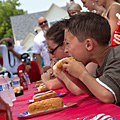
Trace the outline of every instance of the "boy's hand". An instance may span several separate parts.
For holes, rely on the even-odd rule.
[[[64,62],[63,66],[63,69],[67,71],[68,73],[77,78],[78,78],[82,77],[83,73],[86,73],[87,71],[85,67],[82,63],[75,60],[66,59],[62,61]]]

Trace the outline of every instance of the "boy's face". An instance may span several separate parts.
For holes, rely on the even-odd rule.
[[[69,31],[66,29],[65,32],[65,45],[66,43],[65,48],[65,52],[69,52],[76,60],[80,61],[84,64],[86,64],[86,59],[87,61],[86,57],[87,55],[86,54],[85,41],[83,42],[79,42],[77,38]]]

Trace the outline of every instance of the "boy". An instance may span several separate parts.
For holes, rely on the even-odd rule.
[[[78,81],[73,81],[74,83],[80,87],[80,84],[83,84],[87,87],[82,90],[90,89],[89,90],[88,94],[92,94],[100,100],[105,103],[111,103],[120,104],[120,55],[119,50],[120,52],[120,46],[119,46],[112,48],[109,47],[110,35],[111,37],[110,30],[110,26],[107,20],[99,15],[92,13],[87,12],[85,13],[81,13],[78,15],[73,16],[73,17],[68,20],[63,21],[61,24],[65,30],[65,41],[66,43],[65,52],[69,52],[75,59],[76,60],[69,60],[71,59],[64,60],[63,69],[67,71],[68,73],[76,78],[78,78]],[[85,67],[89,62],[93,62],[98,64],[98,67],[96,72],[95,77],[91,76],[88,72]]]

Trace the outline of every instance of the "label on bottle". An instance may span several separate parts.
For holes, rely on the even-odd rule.
[[[27,86],[26,82],[23,82],[23,85],[26,86]]]
[[[19,84],[19,81],[13,81],[13,85]]]
[[[27,82],[23,82],[22,85],[24,90],[27,90],[28,88],[27,84],[25,83]]]
[[[9,89],[9,85],[7,84],[2,84],[4,85],[0,85],[0,91],[8,90]]]
[[[120,19],[117,23],[117,25],[120,25]]]
[[[10,82],[10,87],[12,87],[12,82]]]
[[[114,47],[120,45],[120,20],[118,20],[116,29],[115,30],[113,33],[111,44],[110,48],[111,47]]]
[[[25,76],[27,80],[29,77],[28,75]]]

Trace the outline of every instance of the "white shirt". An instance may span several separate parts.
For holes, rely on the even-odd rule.
[[[50,64],[50,60],[49,55],[47,49],[46,39],[45,39],[43,31],[41,31],[35,36],[33,46],[33,51],[32,49],[33,53],[37,54],[41,54],[43,58],[44,64],[44,66],[49,66]]]
[[[17,73],[17,69],[20,64],[22,64],[20,60],[11,52],[9,50],[10,56],[10,62],[9,59],[8,54],[8,50],[6,46],[7,45],[0,45],[0,54],[2,54],[3,58],[3,68],[4,66],[7,70],[8,71],[12,73]],[[20,54],[24,53],[24,52],[21,46],[16,45],[15,44],[13,49],[15,49],[13,50]]]

